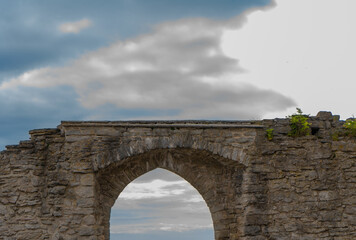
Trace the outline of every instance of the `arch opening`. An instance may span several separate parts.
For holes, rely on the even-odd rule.
[[[160,168],[155,169],[139,177],[126,186],[119,196],[111,209],[110,226],[110,239],[114,240],[145,239],[195,239],[214,240],[214,235],[213,224],[211,215],[207,205],[202,197],[194,187],[181,177],[167,170]]]
[[[177,148],[175,149],[156,149],[121,160],[113,163],[100,170],[96,175],[96,185],[97,197],[96,218],[99,225],[98,231],[102,232],[105,239],[109,239],[110,235],[110,218],[111,210],[119,196],[130,183],[139,177],[157,168],[165,169],[176,174],[192,185],[203,198],[209,209],[213,223],[215,240],[230,239],[235,239],[235,237],[240,235],[237,222],[240,220],[234,216],[242,216],[242,207],[238,197],[241,195],[241,186],[244,168],[240,165],[236,164],[231,160],[223,158],[208,151],[184,148]]]

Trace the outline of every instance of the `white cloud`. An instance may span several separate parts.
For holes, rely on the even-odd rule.
[[[110,229],[111,233],[120,234],[118,233],[133,234],[140,234],[152,232],[163,231],[178,232],[182,232],[194,230],[201,229],[213,228],[212,224],[206,225],[199,224],[195,222],[196,223],[193,223],[189,221],[189,222],[185,224],[179,223],[174,223],[168,224],[168,223],[142,224],[135,224],[134,226],[129,224],[110,226]]]
[[[153,203],[154,202],[162,202],[169,203],[173,199],[178,199],[178,201],[187,203],[186,207],[189,206],[189,203],[196,203],[203,202],[203,206],[206,206],[204,200],[194,187],[182,178],[179,176],[167,170],[159,168],[145,174],[140,177],[136,179],[128,185],[120,195],[117,201],[112,208],[119,208],[125,206],[127,208],[134,206],[137,207],[140,202],[149,200]]]
[[[68,85],[74,87],[79,96],[80,103],[87,108],[97,107],[106,104],[113,104],[119,108],[134,109],[167,110],[174,110],[178,114],[159,118],[180,119],[184,118],[193,119],[212,118],[227,119],[241,119],[258,118],[262,115],[270,112],[283,110],[294,105],[293,100],[270,89],[262,89],[250,83],[238,80],[244,71],[239,65],[238,59],[229,57],[221,50],[221,38],[226,28],[239,28],[245,21],[246,13],[226,21],[216,21],[205,19],[185,19],[156,26],[152,33],[140,36],[123,42],[119,41],[109,46],[85,55],[65,67],[57,68],[46,68],[33,70],[0,85],[0,89],[12,88],[20,85],[24,86],[45,87],[61,85]]]
[[[248,82],[263,88],[271,88],[295,99],[304,112],[315,114],[320,110],[330,110],[335,114],[340,114],[344,119],[356,113],[354,102],[352,98],[356,84],[356,73],[354,69],[354,59],[356,55],[356,17],[354,13],[356,9],[356,1],[352,0],[277,0],[277,7],[267,12],[254,12],[248,18],[248,23],[238,30],[228,31],[224,35],[223,46],[224,52],[229,56],[240,60],[240,65],[248,71],[240,76],[242,81]],[[292,113],[283,111],[278,116],[283,117]],[[265,115],[271,117],[277,117],[276,113]]]
[[[67,22],[62,24],[58,26],[59,31],[65,33],[73,33],[77,34],[78,33],[82,30],[89,27],[93,23],[89,20],[87,19],[83,19],[75,22]]]
[[[157,169],[138,178],[129,184],[120,195],[112,208],[110,229],[111,233],[127,233],[131,234],[138,233],[144,233],[162,231],[167,231],[180,232],[201,229],[212,229],[212,222],[211,215],[207,206],[201,195],[190,184],[180,177],[166,170],[161,169]],[[159,176],[156,180],[154,176]],[[129,211],[129,215],[125,214]]]
[[[170,196],[176,196],[184,194],[186,190],[185,188],[189,185],[186,181],[173,181],[175,182],[169,181],[169,182],[157,179],[151,182],[141,183],[137,183],[133,182],[126,187],[124,192],[120,196],[120,198],[127,199],[141,199],[160,198]]]

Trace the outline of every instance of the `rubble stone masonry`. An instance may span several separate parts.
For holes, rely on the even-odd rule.
[[[55,129],[30,130],[31,138],[0,152],[0,239],[8,240],[33,239],[85,239],[94,240],[109,239],[110,210],[122,190],[134,179],[156,168],[166,169],[181,176],[197,189],[205,200],[210,210],[214,224],[215,240],[236,239],[276,239],[280,240],[301,239],[307,240],[322,239],[339,240],[356,239],[356,138],[336,134],[343,131],[343,121],[328,112],[319,112],[317,116],[308,118],[312,128],[312,135],[300,137],[287,136],[290,128],[288,119],[279,119],[256,121],[171,121],[63,122]],[[267,140],[266,130],[273,127],[273,140]]]

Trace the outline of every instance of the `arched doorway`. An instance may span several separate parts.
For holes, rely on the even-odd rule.
[[[178,240],[183,239],[187,240],[191,239],[200,240],[214,240],[213,224],[210,212],[204,200],[197,190],[181,177],[167,170],[161,168],[157,168],[139,177],[129,184],[119,196],[111,210],[110,227],[110,240],[123,240],[138,239],[142,240],[155,239],[163,239]]]
[[[238,227],[239,219],[235,216],[242,216],[243,209],[240,207],[239,197],[241,194],[241,186],[243,174],[243,167],[235,161],[230,160],[203,150],[199,150],[184,148],[176,148],[174,149],[159,149],[151,150],[145,153],[135,155],[111,164],[98,172],[96,178],[96,189],[98,198],[96,210],[96,218],[99,224],[99,232],[102,232],[105,239],[109,239],[110,233],[110,218],[111,210],[117,198],[126,187],[130,183],[142,175],[157,168],[162,168],[170,171],[178,175],[184,179],[194,187],[204,199],[210,211],[213,222],[215,240],[232,239],[237,239],[240,233]]]

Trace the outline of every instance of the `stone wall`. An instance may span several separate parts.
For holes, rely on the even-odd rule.
[[[256,121],[219,121],[97,122],[63,122],[56,129],[30,130],[31,140],[9,147],[0,153],[0,239],[109,239],[109,229],[110,209],[122,190],[132,181],[141,175],[158,167],[169,170],[181,176],[194,186],[206,201],[212,215],[216,239],[356,239],[356,140],[342,135],[335,139],[335,132],[342,131],[343,122],[326,112],[322,112],[308,120],[312,123],[312,135],[295,138],[289,136],[289,119],[280,119]],[[274,128],[274,138],[269,141],[266,137],[266,128]]]
[[[273,239],[356,239],[356,144],[355,139],[343,136],[335,137],[337,132],[342,131],[343,122],[339,121],[338,117],[326,112],[320,112],[317,117],[310,119],[314,135],[297,138],[286,137],[288,130],[288,120],[263,121],[265,125],[273,125],[277,133],[273,141],[262,141],[259,145],[259,161],[256,161],[257,173],[267,184],[267,204],[260,210],[265,210],[268,236]]]

